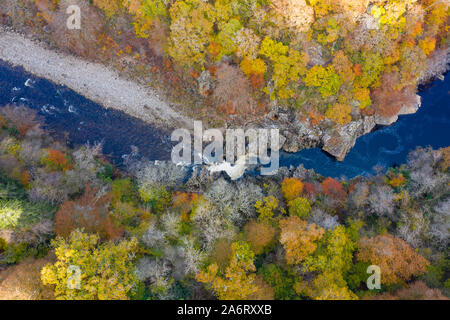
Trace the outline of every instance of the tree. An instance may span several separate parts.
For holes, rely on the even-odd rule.
[[[232,254],[230,263],[223,274],[219,274],[218,265],[215,263],[208,266],[206,270],[199,273],[196,277],[197,281],[210,285],[220,300],[242,300],[247,299],[258,291],[255,281],[256,276],[254,273],[256,269],[253,262],[254,258],[254,254],[250,249],[249,244],[241,242],[234,242],[232,245]]]
[[[49,257],[38,259],[30,258],[21,262],[18,264],[10,267],[3,271],[0,277],[0,300],[49,300],[54,299],[52,290],[41,283],[40,272],[43,266],[50,261]]]
[[[265,200],[262,201],[257,201],[255,205],[256,210],[259,215],[258,217],[258,221],[269,225],[274,223],[275,221],[274,214],[274,210],[278,209],[279,200],[272,196],[270,196],[263,199]]]
[[[237,31],[242,30],[242,26],[238,19],[232,18],[228,22],[219,24],[220,29],[218,33],[215,38],[217,43],[221,46],[220,54],[216,56],[217,61],[221,59],[223,55],[230,55],[234,53],[237,49],[235,40],[237,35]]]
[[[96,233],[103,239],[116,239],[121,236],[122,231],[113,221],[109,211],[111,200],[111,195],[109,194],[97,197],[97,190],[88,185],[82,197],[76,201],[66,201],[57,212],[55,216],[55,233],[60,236],[65,237],[69,236],[73,230],[81,228],[85,229],[87,232]]]
[[[324,230],[314,224],[310,224],[296,216],[291,216],[280,221],[281,234],[280,235],[280,243],[284,245],[286,252],[286,261],[290,264],[297,264],[303,261],[304,259],[315,251],[317,247],[316,241],[322,238]]]
[[[245,237],[251,248],[254,253],[258,255],[263,253],[272,247],[274,243],[275,235],[276,231],[274,227],[268,224],[252,220],[245,225],[243,230]]]
[[[425,39],[421,40],[419,40],[419,46],[424,52],[427,56],[430,56],[434,51],[436,47],[436,39],[434,38],[426,37]]]
[[[290,201],[298,197],[303,191],[303,184],[301,180],[297,178],[285,178],[281,184],[281,192],[286,201]]]
[[[343,187],[342,183],[330,177],[328,178],[327,178],[322,182],[322,186],[323,192],[325,195],[337,200],[344,200],[346,197],[346,193]]]
[[[332,65],[326,68],[319,65],[315,65],[307,71],[304,80],[306,87],[316,87],[323,98],[326,98],[337,94],[341,86],[341,80],[339,76]]]
[[[350,114],[351,110],[350,106],[346,104],[336,104],[329,106],[325,114],[326,117],[335,122],[341,125],[343,125],[347,124],[351,122],[352,118]]]
[[[377,295],[372,299],[379,300],[450,300],[446,297],[445,297],[439,289],[433,289],[428,287],[423,281],[417,281],[409,285],[407,288],[401,289],[394,293],[383,294],[381,295]]]
[[[93,4],[105,12],[106,16],[109,18],[114,15],[120,12],[120,10],[122,6],[122,0],[93,0]]]
[[[65,300],[109,300],[114,299],[127,300],[137,283],[133,263],[134,257],[137,250],[137,239],[125,240],[117,243],[109,242],[100,244],[98,235],[90,235],[79,230],[74,230],[66,241],[63,237],[57,237],[52,243],[56,256],[57,261],[53,264],[48,264],[41,270],[41,278],[44,285],[53,285],[56,299]]]
[[[272,78],[276,91],[271,93],[271,99],[275,99],[276,96],[282,99],[286,99],[290,98],[294,95],[294,91],[289,86],[290,83],[297,82],[300,78],[300,76],[304,76],[306,72],[306,65],[309,60],[309,58],[306,53],[302,52],[302,53],[287,46],[268,37],[266,37],[261,44],[259,54],[266,57],[270,60],[273,69],[272,72]],[[265,88],[266,93],[269,93],[269,88]]]
[[[391,117],[396,116],[404,105],[413,105],[417,103],[417,99],[415,87],[411,86],[404,87],[403,89],[398,89],[401,86],[400,81],[399,74],[393,73],[386,73],[381,78],[381,86],[372,91],[373,104],[373,108],[378,115],[385,117]]]
[[[48,166],[49,167],[54,170],[60,170],[64,172],[72,167],[66,155],[62,152],[61,151],[50,148],[46,150],[47,155],[42,158],[41,159],[41,163]]]
[[[394,211],[394,198],[395,196],[393,190],[387,186],[384,185],[380,186],[375,186],[371,191],[368,199],[372,211],[380,217],[386,214],[386,215],[391,216]]]
[[[273,11],[276,17],[281,17],[282,23],[288,27],[288,28],[292,28],[299,32],[307,32],[314,21],[314,9],[307,4],[305,0],[273,0],[270,4]]]
[[[255,33],[252,29],[242,28],[236,32],[235,42],[236,48],[236,55],[239,57],[247,57],[250,59],[255,59],[258,53],[258,50],[261,40]]]
[[[389,234],[379,235],[374,238],[363,238],[358,242],[359,251],[357,254],[357,260],[369,263],[380,267],[382,271],[382,283],[386,285],[394,284],[409,280],[413,277],[419,275],[424,274],[429,263],[425,258],[418,254],[404,241]]]
[[[345,228],[344,226],[336,226],[335,228],[327,231],[325,233],[318,243],[317,248],[313,254],[305,258],[304,263],[306,271],[323,273],[327,272],[341,275],[348,271],[352,263],[353,252],[356,247],[356,244],[352,238],[350,230]]]
[[[36,128],[40,126],[40,119],[37,114],[37,111],[28,108],[22,105],[17,106],[7,105],[0,109],[0,113],[8,120],[12,123],[12,126],[16,128],[20,135],[20,136],[24,137],[30,129]]]
[[[385,68],[383,60],[380,54],[376,52],[366,51],[362,51],[361,56],[362,74],[356,77],[355,81],[355,85],[361,88],[378,87],[380,83],[379,84],[380,77],[382,72]]]
[[[212,95],[218,106],[224,109],[225,113],[228,115],[238,114],[244,117],[249,117],[256,112],[256,103],[251,94],[251,90],[249,81],[238,67],[230,65],[226,63],[221,63],[217,69],[216,74],[216,86]]]
[[[316,300],[357,300],[358,298],[347,286],[346,282],[343,279],[341,274],[335,273],[326,272],[319,275],[309,284],[302,281],[297,282],[295,288],[297,292],[302,295],[306,295]]]
[[[213,7],[209,3],[199,0],[178,0],[171,6],[170,11],[171,24],[170,27],[170,37],[171,43],[168,49],[168,53],[174,60],[183,65],[189,66],[204,63],[207,46],[212,40],[213,28],[215,20]]]
[[[306,198],[298,197],[288,202],[289,214],[294,216],[298,216],[299,218],[303,219],[307,217],[311,210],[311,206],[309,202]]]
[[[277,300],[287,300],[294,299],[296,294],[294,288],[294,276],[290,274],[286,271],[282,269],[277,265],[273,264],[266,264],[259,270],[262,275],[265,282],[269,284],[274,290],[274,298]]]

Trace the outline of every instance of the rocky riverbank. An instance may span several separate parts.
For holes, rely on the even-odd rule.
[[[27,71],[38,76],[68,87],[91,100],[98,103],[107,108],[117,109],[152,124],[167,126],[175,128],[180,127],[191,127],[191,121],[171,108],[168,103],[161,99],[153,89],[129,80],[115,70],[98,63],[93,63],[64,53],[51,50],[44,44],[0,26],[0,59],[17,66],[21,66]]]
[[[284,151],[294,153],[306,148],[319,147],[334,157],[339,161],[343,161],[346,156],[354,146],[357,139],[362,136],[371,132],[378,125],[388,126],[396,122],[399,116],[415,113],[421,105],[421,97],[417,95],[415,104],[408,105],[404,105],[398,114],[388,118],[377,115],[367,116],[361,116],[357,119],[343,126],[334,126],[331,121],[327,120],[323,121],[320,125],[311,124],[311,120],[300,121],[294,111],[276,108],[262,120],[251,125],[253,127],[266,127],[279,128]]]

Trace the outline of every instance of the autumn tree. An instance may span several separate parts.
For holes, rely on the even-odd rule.
[[[358,298],[347,286],[345,281],[340,274],[331,272],[326,272],[321,274],[320,274],[309,283],[301,280],[296,283],[295,288],[296,292],[301,295],[305,295],[310,297],[316,300],[357,300]]]
[[[219,274],[218,264],[214,263],[208,266],[206,270],[199,273],[196,277],[197,281],[208,284],[214,291],[219,299],[224,300],[242,300],[247,299],[258,291],[255,281],[256,277],[254,273],[256,269],[254,265],[254,254],[251,250],[249,244],[242,242],[234,242],[232,245],[232,254],[229,266],[228,266],[223,274]]]
[[[292,28],[300,32],[307,32],[314,21],[314,11],[312,7],[304,0],[272,0],[271,3],[271,9],[273,10],[276,17],[281,17],[281,23],[287,27]]]
[[[305,258],[304,265],[307,270],[312,272],[344,274],[350,267],[352,263],[353,252],[356,248],[356,244],[351,234],[351,230],[343,226],[338,226],[333,229],[327,230],[317,244],[317,248],[312,255],[310,255]]]
[[[230,65],[226,63],[222,63],[217,69],[216,74],[216,86],[212,96],[216,102],[216,105],[224,111],[228,115],[240,115],[247,118],[256,113],[256,103],[251,94],[250,82],[241,71],[238,67]]]
[[[280,42],[276,41],[267,36],[261,43],[259,54],[269,59],[272,67],[272,79],[275,87],[275,91],[270,92],[269,88],[265,87],[265,92],[270,95],[271,99],[278,97],[282,99],[286,99],[291,98],[294,94],[294,90],[290,86],[291,83],[295,83],[307,72],[306,65],[308,63],[309,59],[308,55],[304,52],[301,53]]]
[[[445,297],[439,289],[434,289],[430,288],[422,281],[417,281],[404,288],[403,288],[394,293],[389,293],[375,296],[371,299],[378,300],[450,300],[446,297]]]
[[[382,283],[388,285],[408,281],[413,277],[419,275],[424,274],[429,263],[427,260],[417,253],[403,240],[388,234],[383,235],[379,235],[374,238],[362,238],[359,242],[359,251],[357,254],[357,260],[369,263],[380,267],[382,271]]]
[[[297,178],[285,178],[282,183],[281,186],[281,192],[286,201],[290,201],[295,199],[296,197],[300,196],[303,191],[303,184],[301,180]]]
[[[329,107],[325,114],[326,117],[335,122],[341,125],[343,125],[347,124],[351,122],[352,118],[350,114],[351,112],[351,108],[349,105],[345,104],[335,104],[330,106]]]
[[[346,196],[346,193],[343,187],[342,183],[330,177],[328,178],[327,178],[322,182],[322,186],[323,192],[325,195],[337,200],[344,200]]]
[[[340,77],[336,72],[333,66],[324,67],[319,65],[315,65],[307,71],[304,79],[305,85],[309,87],[316,87],[320,93],[323,98],[326,98],[337,94],[341,86],[341,81]]]
[[[294,216],[298,216],[298,217],[303,219],[307,217],[311,210],[311,206],[309,202],[306,198],[300,197],[295,198],[295,199],[288,202],[289,214]]]
[[[105,14],[108,18],[119,13],[122,6],[122,0],[93,0],[93,4],[105,12]]]
[[[317,247],[317,240],[321,239],[324,233],[324,230],[314,224],[310,224],[296,216],[291,216],[280,221],[281,234],[280,235],[280,243],[284,245],[286,252],[286,259],[289,264],[297,264],[303,261],[304,259],[315,251]]]
[[[207,2],[199,0],[178,0],[169,9],[171,22],[170,27],[170,37],[171,43],[168,49],[168,53],[176,61],[183,65],[190,66],[196,64],[203,64],[207,50],[207,45],[211,42],[213,34],[213,28],[215,20],[214,11],[213,7]]]
[[[43,284],[53,286],[56,299],[65,300],[110,300],[114,299],[127,300],[137,284],[137,280],[133,270],[133,262],[137,247],[137,239],[125,240],[117,243],[109,242],[100,244],[98,235],[90,235],[79,230],[74,230],[67,239],[59,237],[52,241],[52,247],[54,248],[57,261],[53,264],[48,264],[40,271]]]
[[[258,222],[261,222],[267,224],[274,224],[275,222],[274,211],[278,208],[279,202],[275,197],[271,196],[263,198],[263,201],[258,201],[255,203],[255,207],[258,214]]]
[[[27,133],[27,132],[36,127],[40,127],[40,119],[36,111],[26,107],[23,105],[14,106],[10,105],[6,105],[0,109],[0,114],[5,118],[10,121],[11,125],[16,128],[20,135],[20,136],[24,137]]]
[[[252,251],[257,255],[262,253],[269,249],[273,246],[276,232],[275,228],[269,224],[267,224],[253,220],[245,225],[243,231],[246,239],[250,246]]]
[[[98,190],[95,189],[88,185],[82,197],[75,201],[66,201],[57,212],[55,216],[55,233],[60,236],[65,237],[69,236],[72,231],[78,228],[84,228],[87,232],[96,233],[103,239],[117,239],[122,234],[122,230],[115,225],[109,212],[111,200],[111,195],[109,194],[97,196]]]
[[[58,8],[53,14],[49,22],[49,27],[53,41],[62,49],[83,57],[94,59],[98,59],[99,49],[98,44],[98,40],[104,30],[104,21],[98,11],[89,4],[88,1],[80,0],[60,0]],[[82,27],[78,30],[76,29],[72,30],[68,29],[66,24],[68,17],[66,11],[70,5],[76,5],[80,8],[82,19]],[[112,5],[116,4],[116,0],[110,1],[98,0],[97,1],[102,2],[102,5]]]
[[[10,267],[3,271],[0,277],[0,300],[49,300],[54,299],[52,290],[41,283],[40,271],[44,265],[50,262],[50,257],[38,259],[29,258],[16,265]]]

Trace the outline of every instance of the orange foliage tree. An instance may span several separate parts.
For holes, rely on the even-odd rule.
[[[291,216],[280,221],[280,226],[281,230],[280,241],[284,246],[286,251],[286,259],[289,264],[296,264],[302,262],[306,257],[314,252],[317,247],[316,241],[322,237],[325,231],[320,227],[314,224],[310,224],[296,216]]]
[[[322,181],[322,185],[323,193],[326,195],[338,200],[344,200],[346,196],[346,193],[343,187],[342,183],[330,177]]]
[[[359,251],[357,254],[357,260],[380,266],[382,274],[381,275],[382,283],[388,285],[410,280],[414,276],[424,274],[429,263],[426,259],[414,251],[404,240],[395,237],[389,234],[385,234],[372,238],[362,238],[359,242]]]
[[[88,185],[83,196],[78,201],[65,201],[55,215],[55,233],[59,236],[68,237],[73,230],[84,228],[85,231],[92,233],[98,233],[102,239],[118,239],[122,234],[122,230],[116,226],[111,217],[109,211],[111,200],[111,195],[109,194],[97,197],[97,190]]]
[[[281,191],[286,201],[290,201],[294,199],[300,195],[303,191],[303,184],[301,180],[297,178],[285,178],[282,183],[281,186]]]
[[[41,159],[41,162],[46,165],[47,165],[53,169],[58,170],[65,171],[71,168],[71,164],[69,163],[68,159],[64,153],[58,150],[52,149],[50,148],[45,151],[47,151],[47,155]]]
[[[256,254],[260,254],[272,246],[269,245],[274,244],[274,240],[276,231],[274,227],[268,224],[267,224],[253,220],[246,224],[243,231],[246,238],[252,250]]]

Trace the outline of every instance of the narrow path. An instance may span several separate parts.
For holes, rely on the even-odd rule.
[[[0,26],[0,59],[8,62],[16,66],[21,66],[27,71],[35,75],[52,81],[58,84],[67,86],[83,96],[108,108],[114,108],[152,124],[158,124],[173,128],[184,127],[189,129],[192,125],[192,121],[174,110],[151,89],[129,80],[121,78],[118,72],[101,64],[89,62],[67,54],[53,51],[48,49],[41,43],[29,39],[19,34],[7,30]]]

